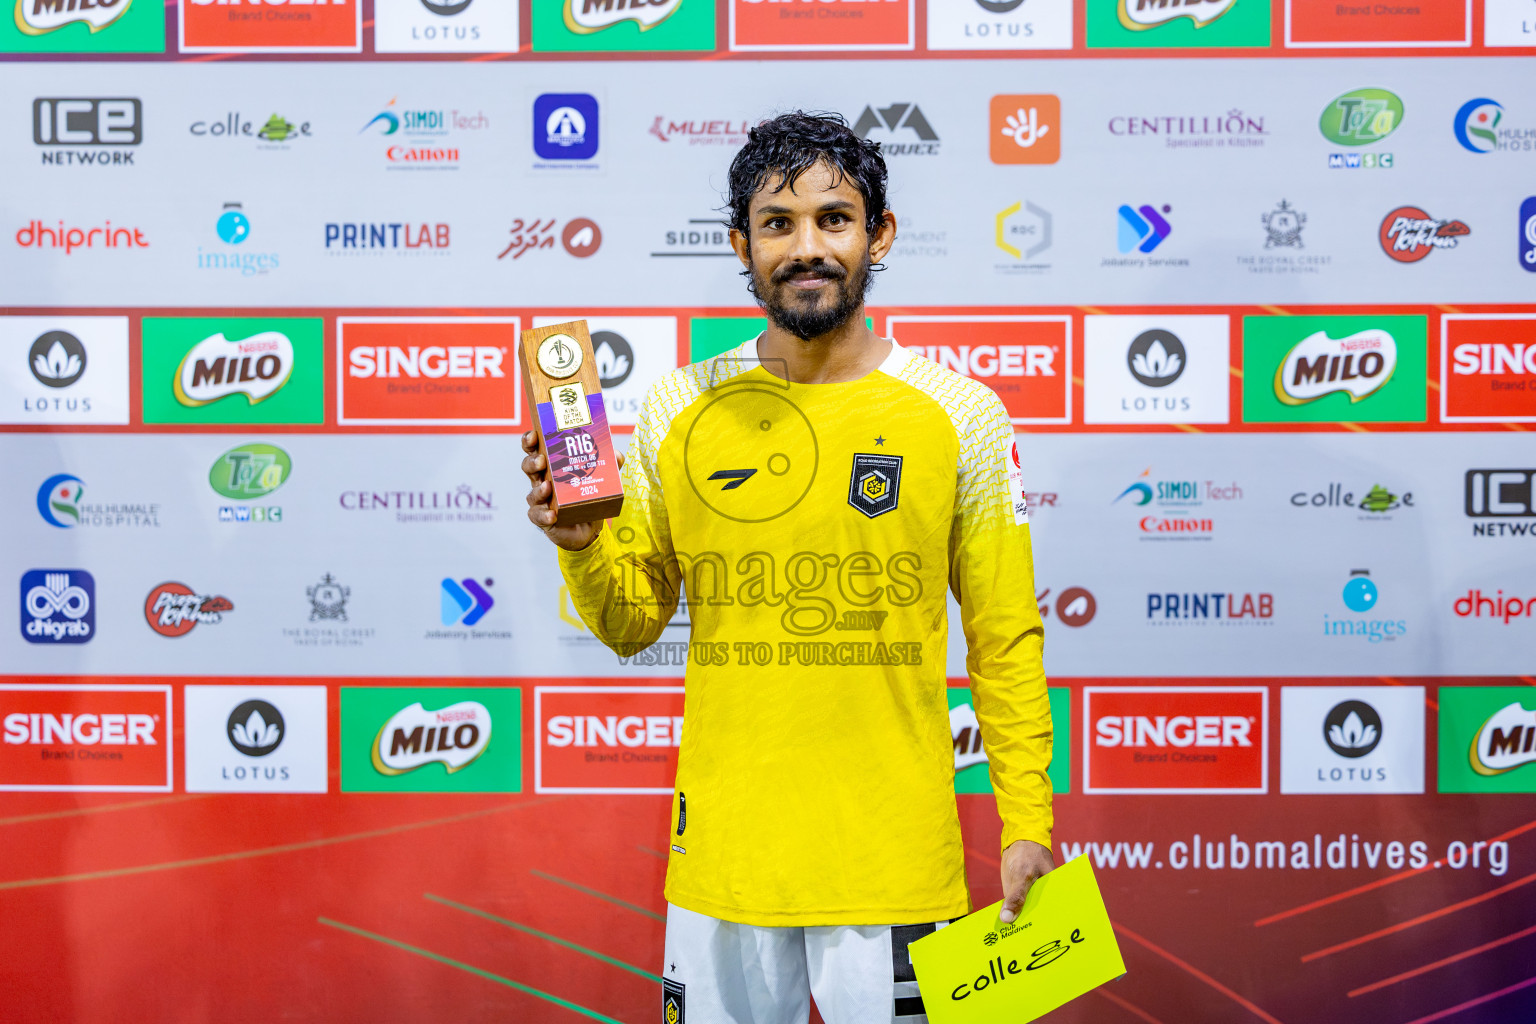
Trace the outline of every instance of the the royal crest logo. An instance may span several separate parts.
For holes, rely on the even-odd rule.
[[[1189,18],[1197,29],[1204,27],[1232,9],[1238,0],[1117,0],[1117,14],[1121,25],[1130,30],[1139,31],[1154,28],[1180,18]]]
[[[679,9],[683,0],[564,0],[562,7],[565,26],[573,32],[589,35],[625,21],[634,21],[642,33],[664,21]]]
[[[854,455],[850,479],[849,504],[870,519],[897,509],[903,457],[863,453]]]
[[[1352,404],[1368,397],[1383,387],[1392,377],[1398,362],[1397,344],[1392,334],[1380,328],[1370,328],[1339,339],[1330,338],[1325,330],[1313,333],[1295,345],[1287,354],[1277,370],[1274,380],[1274,396],[1285,405],[1301,405],[1337,392],[1348,393]]]
[[[237,341],[229,339],[221,332],[199,342],[182,358],[174,379],[175,396],[182,405],[192,407],[203,406],[235,394],[244,394],[249,404],[256,404],[270,397],[288,381],[295,363],[293,344],[284,333],[268,330]]]
[[[1475,736],[1469,753],[1470,767],[1480,776],[1500,775],[1536,761],[1536,712],[1527,709],[1517,700],[1498,710],[1483,723]]]
[[[1471,228],[1459,220],[1434,218],[1420,208],[1404,205],[1389,212],[1381,223],[1379,235],[1383,251],[1396,262],[1408,263],[1420,261],[1436,249],[1455,249],[1460,238],[1470,234]]]
[[[82,3],[75,0],[16,0],[14,18],[15,26],[26,35],[42,35],[77,22],[86,23],[93,34],[117,21],[128,11],[133,0],[86,0]]]
[[[458,772],[479,758],[490,742],[492,725],[490,710],[478,701],[463,701],[429,712],[419,701],[391,715],[377,734],[371,756],[374,768],[383,775],[400,775],[432,763],[442,763],[449,774]]]

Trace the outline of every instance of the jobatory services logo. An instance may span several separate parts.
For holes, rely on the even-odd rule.
[[[1268,792],[1268,687],[1211,686],[1189,687],[1088,687],[1083,688],[1084,794],[1255,794]]]
[[[587,93],[544,93],[534,99],[532,115],[533,149],[538,161],[534,167],[565,169],[596,169],[598,165],[594,161],[600,147],[600,108],[597,98]]]
[[[95,635],[95,582],[91,573],[78,569],[38,569],[25,572],[20,580],[21,635],[32,644],[79,644],[89,642]]]
[[[521,388],[515,361],[520,325],[519,318],[473,317],[451,318],[411,317],[338,317],[338,423],[342,425],[515,425],[521,421]]]
[[[816,0],[729,0],[729,48],[734,51],[877,51],[910,50],[915,48],[915,0]]]
[[[1064,423],[1072,421],[1072,325],[1069,317],[1054,315],[890,315],[886,331],[907,349],[952,371],[986,384],[999,395],[1014,425]]]
[[[252,443],[234,447],[220,456],[210,468],[208,480],[213,490],[224,497],[245,501],[267,496],[284,484],[292,473],[292,462],[287,452],[273,445],[262,443]],[[277,523],[283,520],[282,506],[240,504],[236,505],[221,505],[218,509],[218,521],[223,522],[248,523]]]
[[[1502,626],[1521,625],[1529,628],[1536,615],[1536,594],[1522,598],[1514,594],[1506,595],[1502,588],[1496,588],[1491,594],[1479,588],[1470,588],[1466,594],[1457,598],[1453,604],[1453,610],[1457,618],[1479,620],[1486,618]]]
[[[159,53],[165,50],[165,14],[163,5],[149,3],[144,0],[15,0],[7,17],[0,18],[0,53]]]
[[[222,246],[205,250],[202,245],[197,247],[196,264],[198,269],[227,272],[243,277],[264,275],[280,266],[280,254],[273,252],[262,252],[246,248],[245,244],[251,234],[251,223],[241,202],[225,202],[214,223],[214,232]]]
[[[1417,206],[1400,206],[1388,212],[1382,221],[1379,230],[1379,241],[1384,252],[1393,260],[1400,263],[1414,263],[1423,259],[1436,249],[1455,249],[1462,238],[1471,234],[1471,228],[1460,220],[1434,218]]]
[[[513,635],[509,629],[498,629],[482,625],[482,621],[497,603],[491,593],[496,581],[490,577],[479,579],[472,577],[455,578],[450,576],[441,579],[438,586],[438,621],[441,627],[427,630],[424,637],[429,640],[510,640]]]
[[[521,689],[514,687],[424,687],[414,686],[340,687],[340,746],[341,792],[486,792],[513,793],[521,791]]]
[[[63,529],[83,528],[100,529],[135,527],[159,528],[160,502],[84,502],[86,484],[80,477],[67,473],[59,473],[44,479],[37,492],[36,506],[42,519],[51,526]]]
[[[374,0],[374,51],[381,53],[434,53],[517,52],[520,43],[517,5],[487,0]]]
[[[971,691],[965,679],[951,679],[947,692],[954,757],[955,793],[992,793],[988,756],[985,749]],[[1048,687],[1048,695],[1051,717],[1056,726],[1053,736],[1052,758],[1048,770],[1053,794],[1071,793],[1071,753],[1072,749],[1071,708],[1071,690],[1064,687]]]
[[[188,133],[199,140],[238,140],[251,142],[253,149],[271,151],[285,151],[293,149],[296,142],[304,142],[312,137],[311,123],[307,120],[295,122],[276,112],[269,115],[264,121],[250,119],[238,111],[230,111],[216,118],[202,119],[191,122]]]
[[[1427,418],[1427,318],[1422,316],[1375,315],[1304,315],[1243,317],[1243,421],[1248,422],[1424,422]]]
[[[41,149],[40,157],[42,165],[133,166],[137,147],[143,142],[143,105],[139,98],[80,98],[40,97],[33,100],[33,143]]]
[[[1146,598],[1146,622],[1149,626],[1206,628],[1214,625],[1221,628],[1257,627],[1266,628],[1274,626],[1275,602],[1272,592],[1181,592],[1147,593]]]
[[[1116,217],[1116,247],[1121,256],[1117,258],[1105,257],[1100,264],[1104,267],[1188,267],[1188,258],[1146,257],[1127,255],[1133,253],[1150,254],[1166,240],[1173,230],[1169,217],[1173,212],[1170,204],[1142,204],[1137,207],[1124,203],[1118,207]]]
[[[1262,148],[1269,134],[1262,115],[1247,114],[1238,107],[1223,112],[1202,115],[1172,114],[1111,115],[1107,124],[1109,133],[1119,139],[1159,140],[1169,149]]]
[[[990,159],[995,164],[1053,164],[1059,160],[1061,148],[1062,118],[1059,97],[1053,94],[1005,94],[992,96],[989,109],[990,140]]]
[[[1476,537],[1500,537],[1524,539],[1536,536],[1536,468],[1477,468],[1466,471],[1464,482],[1464,514],[1473,520],[1472,535]]]
[[[359,52],[362,47],[362,0],[312,0],[302,5],[283,0],[180,0],[180,50],[186,53],[209,52],[325,53],[330,52]]]
[[[887,158],[919,156],[936,156],[940,153],[941,139],[917,103],[911,102],[896,102],[884,107],[866,105],[852,125],[854,132],[864,139],[881,142],[881,155]]]
[[[1125,47],[1267,47],[1270,41],[1270,4],[1265,0],[1085,0],[1086,41],[1088,48]]]
[[[177,638],[185,636],[200,624],[213,625],[222,622],[224,614],[234,610],[234,604],[223,595],[199,594],[181,582],[168,581],[155,586],[146,597],[144,607],[146,622],[153,631],[164,637]]]
[[[659,52],[713,50],[715,46],[715,4],[693,0],[561,0],[532,6],[532,47],[534,52],[627,51]]]
[[[320,685],[188,685],[184,688],[185,784],[186,792],[323,793],[328,791],[326,686]]]
[[[683,726],[683,687],[673,686],[596,687],[592,686],[540,686],[534,692],[536,743],[534,767],[536,793],[668,794],[672,793]]]
[[[1333,638],[1350,638],[1362,640],[1371,645],[1393,641],[1409,633],[1409,624],[1405,618],[1378,618],[1379,587],[1367,569],[1353,569],[1342,586],[1340,599],[1347,612],[1324,612],[1322,619],[1322,629],[1325,636]]]
[[[1324,107],[1319,120],[1319,129],[1324,138],[1335,145],[1354,148],[1372,145],[1390,136],[1401,124],[1404,114],[1404,105],[1396,94],[1380,88],[1361,88],[1338,96]],[[1374,151],[1365,153],[1333,152],[1328,154],[1328,167],[1335,169],[1390,169],[1396,164],[1392,153]]]
[[[1134,519],[1139,539],[1143,541],[1209,541],[1215,536],[1218,518],[1215,512],[1231,502],[1244,500],[1244,492],[1237,482],[1223,484],[1213,480],[1154,475],[1149,466],[1111,501],[1111,505],[1123,507],[1135,513]]]
[[[142,322],[143,375],[141,379],[145,423],[316,424],[323,422],[323,319],[315,318],[201,317],[145,317]]]
[[[1446,422],[1536,422],[1536,314],[1449,314],[1441,316],[1440,418]]]
[[[1536,702],[1529,687],[1442,686],[1438,688],[1439,717],[1438,791],[1444,793],[1536,793]]]
[[[1282,794],[1324,794],[1423,793],[1425,781],[1425,688],[1417,686],[1337,687],[1333,686],[1286,686],[1281,688],[1281,771],[1280,790]]]
[[[0,316],[0,424],[126,424],[128,420],[128,317],[75,317]]]
[[[1229,421],[1230,317],[1223,315],[1172,315],[1164,317],[1092,314],[1085,317],[1084,398],[1084,421],[1088,423],[1225,423]]]
[[[75,683],[66,687],[46,684],[11,684],[0,687],[0,791],[169,792],[173,787],[171,760],[173,755],[171,687],[161,684],[96,685]]]
[[[39,219],[31,219],[15,232],[14,239],[19,248],[54,254],[62,248],[65,257],[74,255],[77,250],[92,254],[116,250],[117,255],[147,248],[151,245],[142,228],[124,226],[119,222],[115,228],[110,218],[99,224],[74,225],[61,219],[51,224]]]
[[[1070,0],[929,0],[926,5],[927,25],[927,48],[932,51],[955,50],[980,50],[1009,51],[1043,49],[1071,49],[1073,6]]]

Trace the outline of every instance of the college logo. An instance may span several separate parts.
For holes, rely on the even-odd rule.
[[[535,689],[535,718],[538,741],[535,760],[535,793],[672,793],[683,726],[683,687],[627,687],[551,686]]]
[[[1230,319],[1223,315],[1126,316],[1090,314],[1085,320],[1084,418],[1089,423],[1179,422],[1184,423],[1227,422],[1229,418]]]
[[[1471,234],[1471,229],[1461,221],[1432,218],[1422,209],[1411,206],[1401,206],[1389,212],[1380,224],[1379,240],[1384,252],[1397,262],[1410,263],[1424,259],[1433,249],[1455,249],[1461,237]]]
[[[265,273],[279,266],[279,254],[239,250],[250,236],[251,224],[240,202],[226,202],[214,225],[215,233],[221,242],[235,249],[206,252],[199,246],[197,252],[197,267],[201,270],[234,270],[247,277]]]
[[[854,454],[851,472],[848,503],[871,519],[897,509],[903,457],[872,454]]]
[[[1347,610],[1357,616],[1323,615],[1323,632],[1326,637],[1359,637],[1374,645],[1384,641],[1392,641],[1409,633],[1406,619],[1383,619],[1370,617],[1369,613],[1376,611],[1380,592],[1367,569],[1352,570],[1341,591],[1341,600]]]
[[[135,685],[101,686],[75,683],[67,687],[38,684],[12,684],[0,688],[0,723],[4,723],[0,746],[0,791],[116,791],[171,792],[172,713],[169,685]]]
[[[990,101],[989,122],[991,127],[990,156],[994,164],[1050,164],[1059,161],[1061,140],[1061,111],[1059,98],[1052,94],[994,95]]]
[[[1530,619],[1536,615],[1536,595],[1523,599],[1514,596],[1506,597],[1501,588],[1490,596],[1479,589],[1470,589],[1466,595],[1459,598],[1453,604],[1454,613],[1461,618],[1481,618],[1485,615],[1507,626],[1513,621],[1523,618]]]
[[[1281,689],[1281,794],[1311,794],[1420,793],[1424,792],[1425,747],[1424,717],[1425,695],[1424,687],[1344,687],[1288,686]]]
[[[1473,536],[1536,537],[1536,469],[1472,469],[1465,473],[1465,516],[1484,521],[1473,523]],[[1507,519],[1530,519],[1532,522],[1508,522]]]
[[[519,335],[519,318],[339,317],[337,322],[339,387],[337,417],[341,425],[515,425],[521,421],[519,377],[513,360]]]
[[[1117,211],[1117,249],[1122,255],[1134,251],[1149,253],[1156,249],[1171,233],[1171,226],[1164,216],[1171,213],[1171,206],[1164,204],[1161,209],[1145,204],[1137,208],[1122,204]]]
[[[145,317],[142,323],[144,362],[142,383],[145,423],[319,423],[323,421],[322,320],[293,318],[171,318]]]
[[[940,148],[939,137],[916,103],[901,102],[880,108],[866,106],[853,126],[853,130],[860,138],[869,139],[873,136],[881,143],[881,154],[887,158],[897,156],[938,155]]]
[[[0,422],[16,424],[127,423],[128,338],[127,317],[22,317],[0,317]]]
[[[947,693],[952,742],[954,751],[955,793],[992,793],[988,758],[967,679],[950,678]],[[1071,690],[1064,687],[1048,687],[1048,696],[1051,719],[1055,726],[1051,761],[1048,770],[1052,791],[1057,794],[1071,793],[1071,753],[1072,747]]]
[[[1427,318],[1419,316],[1326,316],[1245,317],[1243,321],[1243,418],[1245,422],[1423,422],[1427,416]]]
[[[33,141],[37,146],[60,147],[42,151],[41,160],[44,165],[95,165],[132,166],[134,153],[117,148],[141,145],[143,134],[142,102],[136,98],[38,98],[33,100]],[[110,147],[103,149],[75,149],[69,147]]]
[[[234,604],[225,597],[217,595],[199,595],[184,584],[177,582],[165,582],[152,589],[147,596],[144,605],[145,618],[151,629],[163,636],[176,638],[184,636],[200,624],[216,624],[222,621],[224,613],[234,610]]]
[[[534,102],[532,119],[534,152],[542,160],[565,161],[588,161],[597,155],[600,139],[600,113],[597,98],[585,93],[549,93],[538,96]]]
[[[887,319],[887,332],[912,353],[931,360],[940,366],[987,385],[998,394],[1014,425],[1072,422],[1072,324],[1066,316],[989,315],[957,316],[893,315]],[[966,337],[966,343],[956,344],[956,336]]]
[[[191,792],[289,792],[320,793],[327,792],[326,688],[322,686],[187,685],[184,690],[186,791]]]
[[[1120,24],[1131,31],[1141,31],[1159,26],[1181,18],[1188,18],[1196,28],[1203,28],[1232,9],[1237,0],[1184,0],[1182,7],[1179,0],[1174,0],[1171,5],[1161,0],[1117,0],[1116,11]]]
[[[1268,792],[1268,687],[1089,687],[1084,688],[1085,794],[1169,794],[1174,793],[1251,794]]]
[[[1531,793],[1536,791],[1536,710],[1529,687],[1470,687],[1441,685],[1438,689],[1439,717],[1439,791],[1443,793]]]
[[[519,792],[521,788],[521,690],[509,687],[345,687],[341,687],[341,788],[343,792]]]
[[[180,0],[181,52],[256,52],[285,53],[359,52],[361,48],[362,16],[360,0],[315,0],[303,5],[288,4],[288,0],[205,0]],[[254,5],[257,10],[247,13],[242,5]]]
[[[1362,494],[1358,495],[1341,483],[1332,482],[1327,485],[1325,490],[1309,493],[1304,490],[1293,493],[1289,499],[1292,506],[1298,508],[1345,508],[1359,511],[1366,514],[1357,517],[1364,521],[1386,521],[1394,517],[1388,514],[1401,508],[1414,509],[1414,494],[1408,491],[1398,494],[1378,483],[1373,483],[1371,487]]]
[[[20,582],[21,613],[20,626],[22,635],[28,642],[36,644],[78,644],[87,642],[95,636],[95,605],[94,580],[91,574],[83,570],[40,569],[24,572]]]
[[[915,0],[882,0],[873,4],[864,0],[821,0],[814,9],[794,0],[731,0],[729,47],[732,51],[833,50],[853,51],[910,50],[915,47]]]

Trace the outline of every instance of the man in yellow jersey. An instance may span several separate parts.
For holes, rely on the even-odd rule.
[[[875,335],[865,324],[864,301],[872,270],[894,243],[897,220],[885,206],[887,172],[877,144],[860,139],[841,118],[796,112],[759,124],[730,168],[731,240],[770,323],[762,335],[714,358],[673,371],[650,388],[622,470],[626,497],[622,515],[607,524],[554,525],[545,457],[527,434],[530,518],[553,541],[574,605],[595,635],[624,657],[655,643],[685,593],[691,621],[682,742],[669,836],[663,1018],[668,1024],[803,1024],[812,994],[827,1024],[925,1021],[906,946],[970,910],[955,797],[945,675],[947,589],[956,594],[968,648],[967,665],[1002,821],[1004,920],[1013,919],[1031,882],[1051,869],[1051,727],[1026,509],[1012,425],[995,393]]]

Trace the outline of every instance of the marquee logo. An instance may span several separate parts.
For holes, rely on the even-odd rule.
[[[197,594],[184,584],[177,582],[165,582],[152,589],[145,599],[144,612],[148,625],[158,634],[168,637],[181,637],[192,631],[198,624],[215,624],[221,622],[224,613],[234,610],[233,603],[223,596]]]
[[[484,753],[491,739],[492,725],[490,711],[481,702],[464,701],[430,712],[419,702],[398,711],[385,722],[376,739],[372,753],[372,764],[383,775],[400,775],[433,763],[442,763],[450,775],[468,766]]]
[[[865,140],[877,133],[891,140],[880,139],[882,156],[938,155],[940,148],[940,138],[917,104],[909,102],[898,102],[882,108],[866,106],[853,126],[853,131]],[[903,141],[914,137],[917,142]]]
[[[0,791],[118,791],[169,792],[172,788],[172,710],[169,685],[136,685],[104,686],[77,683],[66,687],[38,684],[16,684],[0,687]]]
[[[1268,791],[1268,687],[1086,687],[1084,691],[1085,793],[1118,794],[1149,793],[1263,793]]]
[[[1487,718],[1477,732],[1469,751],[1469,762],[1473,771],[1482,776],[1497,776],[1536,762],[1536,710],[1527,710],[1519,700],[1505,706]]]
[[[1180,18],[1189,18],[1196,28],[1203,28],[1232,9],[1237,0],[1117,0],[1116,12],[1122,26],[1131,30],[1140,31],[1157,27]]]
[[[1436,249],[1455,249],[1461,237],[1471,234],[1471,228],[1461,221],[1432,218],[1422,209],[1412,206],[1401,206],[1389,212],[1380,224],[1379,238],[1383,251],[1394,260],[1401,263],[1419,262]]]
[[[204,339],[192,347],[183,358],[174,378],[175,396],[182,405],[193,407],[205,405],[233,395],[242,394],[252,406],[270,397],[288,381],[294,366],[294,348],[289,338],[279,331],[263,331],[240,340],[230,340],[220,333]]]
[[[23,33],[36,36],[55,31],[69,24],[85,23],[93,35],[115,22],[128,12],[133,0],[15,0],[15,25]]]
[[[82,570],[41,569],[28,571],[21,576],[21,634],[28,642],[36,644],[78,644],[88,642],[95,634],[95,605],[94,580],[91,574]]]
[[[1396,341],[1389,332],[1379,329],[1367,329],[1339,339],[1330,338],[1326,331],[1318,331],[1295,345],[1280,364],[1274,379],[1274,395],[1280,401],[1288,405],[1300,405],[1336,393],[1348,393],[1353,404],[1379,391],[1392,377],[1398,362]]]
[[[682,4],[682,0],[562,0],[562,12],[565,25],[570,31],[582,34],[595,33],[626,21],[634,21],[641,32],[654,28],[675,13]]]

